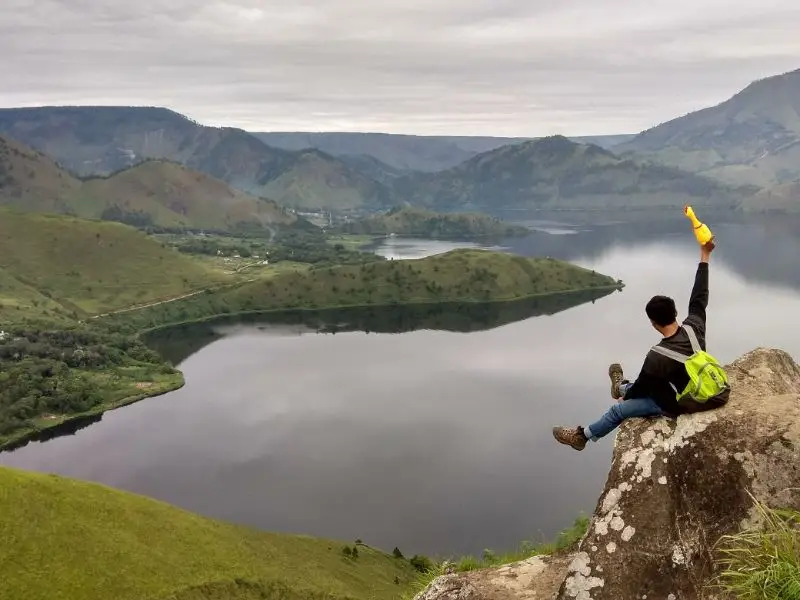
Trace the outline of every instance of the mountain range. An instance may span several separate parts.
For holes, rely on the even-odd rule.
[[[179,164],[164,161],[149,160],[108,176],[98,176],[81,179],[68,172],[43,153],[0,135],[0,204],[27,211],[64,213],[90,218],[103,218],[141,226],[182,227],[216,229],[229,231],[245,227],[267,227],[293,224],[298,218],[273,201],[255,197],[234,189],[222,181]]]
[[[674,119],[633,136],[514,138],[469,136],[421,136],[374,133],[315,133],[293,132],[252,133],[236,128],[204,126],[168,109],[153,107],[52,107],[0,109],[0,131],[54,160],[77,178],[105,177],[148,160],[169,161],[209,176],[252,198],[268,198],[280,205],[300,210],[366,213],[404,204],[449,211],[548,208],[625,208],[674,207],[687,203],[720,207],[742,206],[745,210],[795,210],[800,201],[797,192],[800,179],[800,70],[759,80],[718,105]],[[86,191],[98,188],[99,198],[89,205],[149,204],[132,198],[108,201],[108,186],[64,179],[69,173],[53,174],[54,165],[47,166],[41,183]],[[64,194],[44,194],[36,201],[63,211]],[[137,174],[153,175],[148,169],[129,172],[126,178],[130,189]],[[169,178],[183,177],[173,166]]]
[[[0,109],[0,132],[48,155],[79,176],[106,175],[149,159],[168,159],[213,176],[249,194],[270,198],[283,205],[301,208],[356,208],[366,205],[380,205],[386,192],[380,184],[329,155],[314,149],[292,152],[268,146],[241,129],[206,127],[166,108],[144,107],[45,107],[40,108]]]
[[[755,188],[727,186],[712,179],[656,164],[624,159],[596,145],[578,144],[562,136],[554,136],[506,146],[479,155],[451,169],[437,173],[409,176],[396,180],[395,193],[410,203],[445,211],[462,210],[476,210],[493,213],[503,210],[541,208],[551,209],[566,208],[600,209],[633,207],[640,208],[675,207],[688,203],[731,208],[755,192]]]
[[[268,145],[289,150],[317,149],[344,160],[350,164],[363,165],[365,160],[373,159],[380,162],[384,171],[389,166],[389,173],[396,175],[415,171],[434,172],[451,168],[481,153],[490,151],[502,146],[530,141],[539,138],[471,136],[425,136],[379,133],[344,132],[257,132],[252,134]],[[632,138],[632,134],[601,136],[583,136],[569,138],[578,143],[595,144],[604,148],[610,148]]]

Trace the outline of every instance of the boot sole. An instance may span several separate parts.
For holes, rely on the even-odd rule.
[[[620,364],[615,363],[610,365],[608,370],[608,374],[611,381],[610,390],[612,399],[619,400],[621,397],[619,393],[618,384],[614,380],[614,374],[619,374],[620,383],[624,377],[623,372]]]

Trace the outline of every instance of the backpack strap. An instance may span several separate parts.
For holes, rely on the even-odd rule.
[[[695,332],[692,327],[688,325],[684,325],[683,328],[686,330],[693,352],[697,353],[702,350]]]
[[[683,364],[685,364],[689,357],[667,348],[658,345],[654,345],[651,349],[653,351]]]

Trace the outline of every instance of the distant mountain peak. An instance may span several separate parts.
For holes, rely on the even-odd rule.
[[[720,104],[676,118],[644,131],[632,139],[614,148],[616,152],[631,153],[668,165],[710,176],[729,183],[769,186],[800,178],[800,69],[756,80]]]

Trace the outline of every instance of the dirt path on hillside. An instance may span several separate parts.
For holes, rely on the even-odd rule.
[[[140,310],[189,298],[203,293],[216,291],[237,286],[257,280],[253,278],[219,286],[200,289],[193,292],[170,298],[115,310],[109,312],[91,316],[90,319],[96,319],[129,312]]]

